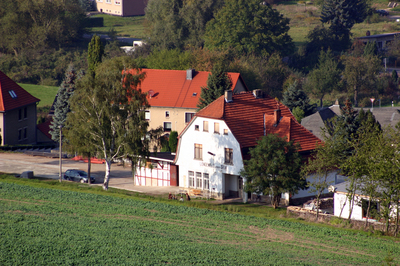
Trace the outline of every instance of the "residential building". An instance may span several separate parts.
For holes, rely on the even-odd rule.
[[[240,176],[240,172],[243,168],[243,160],[249,159],[249,149],[256,146],[258,140],[266,134],[276,134],[300,144],[300,154],[307,158],[320,140],[298,123],[288,108],[281,103],[268,96],[264,96],[260,89],[255,91],[236,94],[226,90],[225,94],[197,113],[180,135],[175,163],[179,166],[179,186],[185,189],[193,189],[200,190],[216,198],[241,197],[246,200],[247,195],[243,192],[244,178]]]
[[[170,70],[148,69],[141,70],[147,75],[139,87],[144,92],[149,94],[148,100],[151,107],[146,113],[146,118],[149,123],[149,128],[152,129],[162,126],[167,134],[171,131],[176,131],[180,133],[190,121],[198,110],[197,105],[199,101],[201,93],[201,88],[207,86],[207,82],[208,76],[212,73],[203,71],[195,71],[194,69],[184,70]],[[232,82],[232,89],[235,94],[243,91],[247,91],[247,88],[239,73],[227,73]]]
[[[35,145],[37,137],[36,124],[37,116],[36,105],[40,100],[30,94],[21,87],[2,72],[0,70],[0,125],[1,145],[33,144]]]
[[[112,15],[123,16],[123,17],[127,16],[131,16],[144,15],[145,13],[145,8],[147,5],[147,0],[96,0],[96,7],[97,11],[108,14]]]
[[[388,33],[379,34],[375,35],[370,35],[368,31],[366,36],[356,38],[360,41],[365,44],[369,42],[375,42],[379,51],[383,51],[387,50],[388,47],[392,41],[393,41],[400,36],[400,32]]]

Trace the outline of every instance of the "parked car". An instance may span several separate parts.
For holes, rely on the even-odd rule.
[[[70,169],[65,172],[64,177],[65,180],[75,181],[83,183],[87,183],[88,181],[88,176],[87,172],[80,170],[74,169]],[[95,178],[92,176],[90,177],[91,183],[93,183],[95,182]]]
[[[388,16],[389,14],[389,12],[385,10],[376,10],[375,12],[379,14],[381,16]]]

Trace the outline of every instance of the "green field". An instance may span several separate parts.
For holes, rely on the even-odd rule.
[[[394,263],[400,263],[400,245],[394,241],[371,236],[361,233],[285,220],[263,218],[217,211],[157,202],[128,196],[111,196],[94,189],[95,194],[72,191],[52,180],[53,188],[39,187],[38,183],[13,181],[9,179],[1,179],[0,184],[0,265],[157,265],[161,264],[184,265],[195,264],[232,265],[380,265],[394,257]],[[76,184],[84,189],[87,185]]]
[[[20,86],[32,95],[41,100],[40,101],[38,105],[38,107],[48,106],[52,105],[59,88],[60,87],[48,86],[39,85],[25,84],[19,84]]]
[[[104,34],[108,34],[111,29],[115,30],[118,36],[138,38],[145,38],[144,29],[144,16],[124,17],[115,16],[103,14],[92,16],[95,17],[102,17],[104,22],[104,27],[95,27],[91,28],[91,33]]]

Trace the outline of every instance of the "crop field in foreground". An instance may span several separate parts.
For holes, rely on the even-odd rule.
[[[380,265],[390,258],[394,258],[394,263],[400,263],[400,244],[394,241],[343,230],[275,219],[259,218],[237,214],[153,202],[140,199],[132,199],[46,188],[42,188],[5,182],[0,182],[0,265],[124,265],[143,265],[166,264],[178,265],[201,264],[240,265]]]

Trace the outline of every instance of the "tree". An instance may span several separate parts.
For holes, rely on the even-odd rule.
[[[223,95],[226,90],[232,90],[232,82],[229,77],[227,73],[223,70],[223,66],[219,65],[215,65],[211,73],[208,77],[207,82],[207,87],[201,87],[201,94],[197,106],[200,110],[205,107],[212,102],[218,98]]]
[[[110,176],[111,163],[114,159],[121,158],[129,158],[132,162],[132,169],[134,170],[141,159],[149,155],[149,146],[152,139],[148,135],[148,123],[145,119],[145,110],[149,108],[147,100],[147,95],[138,88],[139,85],[145,77],[145,74],[140,72],[135,66],[134,62],[126,57],[122,57],[105,61],[97,67],[95,75],[87,75],[79,82],[76,90],[71,100],[71,106],[72,112],[68,115],[67,122],[67,128],[78,132],[78,135],[69,134],[71,143],[79,143],[76,138],[85,139],[84,143],[97,152],[98,156],[105,159],[106,168],[103,189],[107,190]]]
[[[316,97],[320,99],[320,107],[323,107],[323,99],[326,94],[330,94],[331,92],[340,88],[339,84],[341,80],[341,72],[338,66],[338,62],[334,58],[332,52],[328,49],[327,53],[321,50],[317,67],[309,73],[307,81],[305,86],[307,91]]]
[[[354,105],[358,107],[358,94],[364,91],[368,91],[369,88],[373,87],[376,79],[379,72],[382,68],[380,59],[376,56],[369,55],[360,57],[356,57],[349,55],[347,56],[342,56],[342,60],[345,67],[343,74],[343,79],[346,83],[347,87],[347,91],[354,94]]]
[[[60,127],[63,127],[67,118],[67,115],[70,110],[70,97],[73,95],[78,77],[73,65],[70,64],[65,74],[65,78],[60,87],[57,94],[56,101],[54,105],[54,115],[50,127],[51,130],[50,133],[52,136],[52,140],[58,142],[60,139]]]
[[[78,0],[64,1],[38,0],[18,0],[14,1],[8,0],[4,0],[0,2],[0,34],[2,37],[0,44],[0,51],[6,53],[13,53],[17,55],[23,50],[30,48],[37,49],[50,48],[48,47],[57,48],[81,37],[83,32],[84,21],[86,16]]]
[[[206,27],[206,23],[213,18],[215,13],[222,5],[224,1],[218,0],[204,0],[194,1],[172,0],[150,0],[147,5],[145,17],[149,40],[151,44],[160,49],[177,49],[181,50],[188,47],[202,47],[204,43],[203,37]]]
[[[293,194],[299,190],[306,188],[306,180],[300,177],[301,158],[298,152],[300,146],[292,141],[288,142],[285,138],[281,138],[277,135],[273,134],[269,134],[261,138],[258,142],[256,147],[250,149],[251,159],[244,162],[244,168],[241,172],[241,176],[246,177],[246,190],[250,192],[261,193],[265,195],[272,195],[274,208],[278,207],[282,193],[288,192]]]
[[[291,84],[290,84],[286,91],[283,94],[283,96],[282,103],[286,106],[293,111],[296,107],[303,111],[303,116],[307,116],[312,114],[313,113],[316,106],[310,104],[310,100],[303,90],[302,91],[301,84],[296,80]]]
[[[232,49],[238,54],[251,54],[267,56],[277,52],[283,55],[288,55],[293,51],[294,47],[292,40],[288,33],[289,29],[289,20],[265,2],[254,0],[226,0],[224,5],[211,21],[207,24],[205,36],[205,47],[209,49],[225,50]]]
[[[104,47],[99,36],[95,35],[94,34],[88,46],[88,59],[87,57],[88,65],[88,70],[89,74],[94,75],[95,71],[97,67],[102,61],[104,54]]]
[[[322,8],[321,15],[321,22],[330,24],[329,28],[331,32],[336,40],[341,41],[345,44],[350,45],[350,31],[354,25],[354,24],[363,22],[367,15],[368,6],[366,0],[326,0]]]
[[[174,131],[172,131],[170,132],[169,141],[169,145],[170,151],[174,153],[175,152],[176,152],[178,140],[178,132]]]

